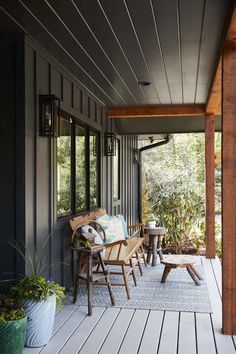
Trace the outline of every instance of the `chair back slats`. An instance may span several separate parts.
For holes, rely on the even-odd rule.
[[[87,214],[78,216],[74,218],[69,221],[71,229],[74,230],[77,225],[81,223],[84,223],[84,225],[88,224],[88,221],[95,220],[96,217],[102,216],[106,214],[106,210],[104,209],[98,209],[97,211],[91,212]]]

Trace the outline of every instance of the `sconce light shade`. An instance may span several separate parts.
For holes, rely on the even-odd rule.
[[[60,112],[60,99],[58,98],[54,95],[40,95],[40,135],[42,136],[53,137],[58,135],[59,124]]]
[[[104,155],[107,156],[115,156],[116,154],[116,135],[113,133],[105,133],[104,138]]]

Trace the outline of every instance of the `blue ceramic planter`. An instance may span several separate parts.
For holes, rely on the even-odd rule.
[[[28,318],[28,322],[27,326],[26,337],[25,345],[29,347],[39,347],[47,344],[51,338],[53,327],[55,315],[56,305],[56,298],[53,294],[47,300],[38,302],[34,301],[27,301],[24,306],[25,311]]]

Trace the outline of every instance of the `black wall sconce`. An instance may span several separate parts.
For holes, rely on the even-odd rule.
[[[58,135],[59,131],[60,108],[60,99],[58,98],[54,95],[41,95],[39,96],[40,102],[40,133],[39,131],[40,136],[54,137]]]
[[[116,154],[116,137],[115,133],[105,133],[104,138],[104,155],[107,156],[115,156]]]

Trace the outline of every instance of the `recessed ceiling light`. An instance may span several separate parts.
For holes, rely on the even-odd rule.
[[[151,82],[149,81],[140,81],[139,80],[138,85],[143,86],[147,86],[151,85]]]

